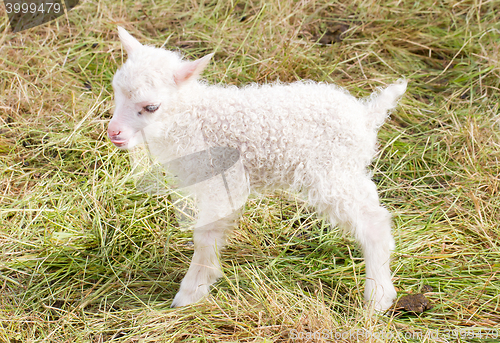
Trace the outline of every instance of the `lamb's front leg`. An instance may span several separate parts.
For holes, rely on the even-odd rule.
[[[193,238],[195,251],[189,269],[180,286],[180,290],[175,297],[171,306],[176,307],[185,306],[196,302],[208,295],[210,287],[222,274],[219,259],[219,252],[226,244],[227,235],[234,224],[234,216],[230,216],[219,220],[213,223],[200,227],[194,228]]]

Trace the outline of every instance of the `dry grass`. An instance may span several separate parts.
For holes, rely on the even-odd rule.
[[[500,118],[499,114],[500,52],[500,1],[353,1],[346,3],[319,1],[178,1],[146,2],[86,1],[58,20],[17,34],[10,33],[5,12],[0,16],[0,250],[0,342],[111,342],[228,341],[255,342],[325,340],[318,335],[334,333],[333,341],[448,342],[486,342],[500,336],[499,236],[500,206]],[[177,230],[163,199],[138,193],[127,176],[130,171],[127,155],[114,149],[104,133],[113,108],[111,77],[124,58],[117,36],[116,25],[124,26],[144,43],[176,49],[194,58],[215,51],[215,60],[204,75],[209,81],[233,84],[308,79],[338,83],[360,97],[404,75],[411,83],[398,111],[380,132],[380,153],[373,167],[383,201],[394,215],[394,233],[397,244],[393,265],[395,283],[401,295],[418,292],[423,284],[434,287],[428,295],[436,307],[420,316],[377,317],[362,310],[364,264],[355,242],[331,229],[300,201],[280,193],[250,201],[231,245],[223,254],[224,279],[217,284],[206,302],[178,310],[168,308],[191,257],[190,233]]]

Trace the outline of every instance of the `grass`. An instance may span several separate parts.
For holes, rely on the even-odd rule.
[[[500,1],[360,1],[341,2],[311,1],[162,1],[144,3],[128,1],[84,1],[61,19],[12,35],[4,9],[0,10],[0,38],[0,342],[232,342],[323,341],[360,342],[493,342],[500,335],[499,230],[500,212],[500,62]],[[366,96],[377,87],[406,76],[410,85],[401,105],[379,132],[380,152],[372,165],[382,200],[393,214],[397,248],[393,255],[394,281],[400,295],[419,292],[424,284],[434,289],[426,294],[435,307],[419,316],[378,317],[363,310],[362,300],[364,264],[357,246],[314,214],[303,201],[283,192],[251,199],[229,246],[221,255],[225,277],[216,284],[208,300],[187,308],[169,309],[192,254],[191,233],[177,230],[165,197],[142,194],[133,187],[127,154],[116,150],[106,137],[106,125],[113,111],[111,78],[125,58],[117,37],[116,25],[124,26],[144,43],[179,50],[191,58],[217,52],[204,77],[212,83],[242,84],[305,79],[337,83],[357,96]]]

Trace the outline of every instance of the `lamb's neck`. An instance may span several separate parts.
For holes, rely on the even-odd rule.
[[[182,87],[179,92],[179,97],[176,106],[179,106],[179,110],[188,110],[195,106],[201,102],[208,96],[207,88],[216,87],[200,82],[196,81]]]

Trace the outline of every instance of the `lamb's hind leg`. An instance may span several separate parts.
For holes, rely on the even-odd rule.
[[[396,292],[391,280],[390,263],[390,258],[391,250],[394,249],[394,241],[391,234],[391,221],[389,212],[384,208],[380,206],[371,208],[367,206],[357,225],[355,235],[357,240],[362,248],[365,261],[366,279],[364,297],[377,311],[385,311],[392,305],[396,296]]]
[[[338,222],[352,232],[356,240],[361,246],[365,260],[366,272],[366,279],[364,299],[378,311],[385,311],[391,306],[396,296],[396,292],[391,280],[390,263],[391,250],[395,248],[391,232],[391,217],[389,212],[379,204],[378,196],[374,182],[367,180],[351,188],[352,196],[349,200],[345,199],[332,209],[329,214],[333,220]]]
[[[219,259],[219,252],[226,244],[227,235],[234,224],[235,220],[235,216],[230,216],[204,226],[195,228],[193,233],[194,249],[194,254],[189,269],[180,285],[180,289],[172,303],[171,307],[179,307],[188,305],[196,302],[208,295],[210,287],[218,278],[222,276]]]

